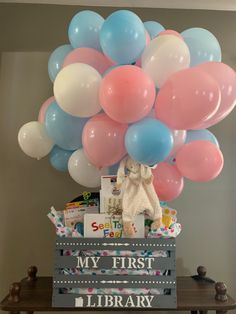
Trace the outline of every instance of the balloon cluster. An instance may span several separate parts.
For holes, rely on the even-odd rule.
[[[158,164],[153,171],[156,191],[162,201],[169,201],[179,196],[183,188],[184,177],[193,181],[204,182],[214,179],[221,172],[223,165],[223,158],[217,139],[207,128],[221,121],[234,109],[236,97],[236,75],[233,69],[221,62],[221,48],[215,36],[204,28],[191,28],[179,33],[173,30],[165,30],[162,25],[154,21],[143,22],[136,14],[127,10],[120,10],[113,13],[105,20],[93,11],[82,11],[75,15],[70,22],[68,33],[70,44],[58,47],[50,56],[48,64],[49,75],[54,85],[54,96],[48,99],[42,106],[39,113],[38,121],[27,123],[20,129],[18,137],[20,146],[27,155],[39,159],[50,153],[50,161],[53,167],[61,171],[67,171],[76,182],[88,187],[100,186],[100,176],[114,170],[121,159],[127,154],[140,163],[152,166]]]

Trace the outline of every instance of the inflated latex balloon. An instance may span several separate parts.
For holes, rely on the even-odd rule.
[[[206,182],[215,179],[220,173],[223,167],[224,162],[223,155],[219,148],[214,144],[208,141],[194,141],[184,145],[177,153],[176,158],[176,164],[178,169],[183,176],[193,181],[202,182]]]
[[[155,21],[148,21],[144,22],[145,29],[147,30],[150,36],[151,40],[158,36],[160,32],[164,31],[165,29],[161,24]]]
[[[77,48],[68,54],[64,61],[63,66],[64,67],[74,63],[82,63],[87,64],[91,66],[95,69],[102,75],[108,68],[112,66],[112,62],[105,56],[100,52],[92,48]]]
[[[64,172],[68,171],[68,163],[69,159],[73,152],[73,151],[64,150],[57,146],[54,146],[54,147],[50,153],[50,162],[53,168],[54,168],[59,171]]]
[[[120,162],[117,163],[109,167],[109,175],[117,175],[118,170],[120,165]]]
[[[54,144],[50,137],[48,135],[45,126],[41,123],[37,121],[33,121],[27,123],[20,128],[18,135],[18,141],[19,145],[24,153],[29,156],[33,158],[40,159],[49,154],[49,153],[52,149]]]
[[[73,48],[86,47],[93,48],[99,50],[101,49],[99,39],[99,33],[101,28],[104,21],[103,17],[97,13],[89,10],[85,10],[78,13],[73,17],[69,25],[68,34],[69,39],[71,44]]]
[[[151,41],[149,45],[145,49],[142,55],[142,67],[151,77],[155,83],[156,87],[160,88],[169,77],[174,73],[181,70],[188,68],[190,63],[190,53],[186,43],[175,35],[166,35],[164,36],[159,36]]]
[[[45,119],[45,115],[48,108],[55,100],[55,98],[53,95],[52,97],[48,98],[42,105],[39,112],[38,119],[39,122],[44,123]]]
[[[191,130],[187,132],[187,135],[185,143],[187,143],[186,144],[191,142],[194,141],[204,140],[209,141],[214,144],[219,148],[219,144],[217,139],[214,134],[210,132],[210,131],[206,129],[201,129],[203,130]]]
[[[126,153],[124,142],[125,133],[126,133],[128,126],[127,124],[121,124],[109,118],[106,114],[102,113],[95,116],[90,119],[86,124],[83,131],[83,145],[84,151],[90,161],[96,166],[100,168],[103,167],[110,166],[114,164],[122,159]]]
[[[221,61],[221,48],[217,39],[211,32],[203,28],[191,28],[182,32],[181,34],[184,40],[188,46],[190,51],[191,59],[191,66],[194,66],[205,62],[212,61]]]
[[[172,131],[173,141],[173,147],[168,157],[168,158],[175,155],[178,150],[184,145],[186,138],[187,134],[186,130],[170,130]]]
[[[108,173],[108,168],[99,169],[97,168],[92,164],[90,162],[84,153],[83,149],[79,149],[74,152],[71,156],[68,163],[68,167],[69,173],[73,180],[80,184],[80,185],[91,188],[99,187],[101,184],[101,176],[103,175],[107,175]]]
[[[183,40],[183,36],[182,38],[181,34],[174,30],[168,29],[166,30],[165,30],[159,33],[159,36],[168,35],[172,35],[176,36],[182,40]]]
[[[184,181],[183,177],[178,170],[175,165],[172,165],[165,162],[160,162],[157,166],[152,172],[154,177],[153,184],[156,192],[160,200],[165,201],[170,201],[178,197],[181,193],[183,189],[184,185]]]
[[[186,70],[180,71],[172,75],[163,86],[158,93],[155,104],[156,117],[162,122],[167,124],[170,128],[178,130],[184,130],[201,128],[202,123],[206,122],[215,114],[219,107],[221,96],[220,88],[214,78],[199,68],[191,68]]]
[[[145,47],[146,39],[145,28],[140,18],[134,13],[128,10],[118,10],[111,14],[107,18],[103,24],[100,33],[100,42],[103,52],[114,61],[120,64],[130,64],[136,61],[141,55]]]
[[[54,85],[54,95],[57,102],[60,107],[66,112],[71,115],[79,117],[89,117],[94,115],[100,111],[101,107],[99,103],[99,87],[101,80],[101,75],[92,67],[86,64],[80,63],[75,63],[67,66],[63,68],[57,76]]]
[[[132,158],[140,163],[148,165],[153,165],[162,161],[167,157],[172,149],[173,145],[173,137],[170,129],[158,120],[150,118],[146,118],[128,127],[125,138],[125,145],[128,153]]]
[[[121,123],[129,123],[138,121],[144,117],[150,112],[155,100],[156,93],[154,84],[150,77],[140,68],[131,65],[117,67],[108,73],[103,79],[100,86],[100,103],[103,109],[110,118]]]
[[[200,65],[199,67],[214,78],[217,82],[220,88],[221,92],[221,98],[220,105],[216,113],[206,122],[202,124],[202,128],[207,128],[219,122],[225,118],[234,109],[236,102],[236,74],[234,70],[227,65],[223,63],[219,62],[208,62]]]
[[[47,131],[48,135],[52,138],[54,143],[61,148],[67,150],[75,150],[82,147],[82,133],[84,126],[88,119],[75,117],[68,114],[61,109],[55,101],[49,107],[46,113],[45,120],[45,124]]]
[[[48,62],[48,73],[50,78],[53,83],[57,75],[61,69],[65,58],[73,49],[71,45],[62,45],[55,49],[50,56]]]

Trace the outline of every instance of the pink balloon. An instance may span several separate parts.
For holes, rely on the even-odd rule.
[[[172,35],[176,36],[181,39],[183,40],[183,36],[182,38],[181,34],[174,30],[168,29],[169,30],[165,30],[159,33],[158,36],[167,35]]]
[[[123,65],[125,66],[120,66],[114,69],[105,76],[102,81],[100,87],[100,104],[108,116],[115,121],[122,123],[128,123],[135,122],[143,118],[150,112],[155,100],[155,84],[147,74],[139,67],[130,65]]]
[[[90,161],[96,166],[100,168],[112,165],[116,163],[122,159],[126,154],[124,142],[124,137],[127,130],[128,126],[127,124],[121,124],[110,119],[106,114],[102,113],[95,116],[88,120],[88,121],[84,127],[82,136],[83,146],[85,153]]]
[[[137,60],[135,64],[135,66],[136,66],[141,68],[141,58]]]
[[[206,182],[215,179],[220,173],[223,167],[224,162],[223,155],[219,148],[214,144],[208,141],[194,141],[184,145],[177,153],[176,158],[176,163],[177,167],[182,175],[187,178],[193,181],[202,182]]]
[[[221,92],[221,98],[220,105],[217,111],[209,120],[202,124],[202,128],[207,128],[219,122],[225,118],[234,108],[236,103],[236,74],[234,70],[227,65],[223,63],[219,62],[209,62],[198,65],[200,68],[212,76],[217,82],[220,88]]]
[[[49,98],[48,98],[42,105],[39,112],[38,119],[39,122],[44,123],[45,117],[46,112],[48,108],[51,104],[51,103],[55,101],[55,97],[53,96]]]
[[[146,30],[145,32],[146,40],[146,46],[150,43],[151,39],[149,34]]]
[[[165,162],[160,162],[157,166],[153,171],[154,178],[153,183],[156,192],[161,201],[170,201],[178,197],[181,193],[183,189],[184,185],[184,180],[182,176],[174,165],[171,165]]]
[[[73,50],[66,56],[66,57],[64,61],[63,66],[64,67],[73,63],[84,63],[89,65],[96,69],[100,74],[103,74],[109,67],[113,65],[113,63],[104,55],[100,52],[94,49],[90,48],[78,48]]]
[[[171,129],[182,130],[195,129],[201,126],[205,122],[206,122],[215,114],[219,107],[221,94],[220,89],[215,79],[199,68],[190,68],[175,73],[166,81],[158,93],[155,104],[156,117],[160,120],[168,125]]]
[[[168,157],[166,158],[168,159],[172,156],[174,156],[180,148],[184,145],[186,138],[187,134],[186,130],[172,130],[173,140],[173,147]]]

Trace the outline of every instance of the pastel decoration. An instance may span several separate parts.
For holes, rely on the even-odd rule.
[[[155,86],[152,80],[141,68],[130,65],[126,65],[124,66],[120,66],[114,69],[104,77],[101,83],[99,96],[101,105],[106,114],[112,119],[121,123],[130,123],[138,121],[147,115],[152,109],[155,99],[156,92],[155,90]]]
[[[107,17],[102,26],[100,34],[100,43],[104,54],[119,64],[130,64],[136,61],[141,55],[145,47],[146,42],[146,38],[145,29],[143,24],[140,18],[134,13],[128,10],[118,10],[113,13]]]
[[[159,33],[159,36],[168,35],[172,35],[176,36],[182,40],[183,40],[183,36],[182,38],[181,34],[174,30],[168,29],[166,30],[165,30]]]
[[[188,48],[185,42],[181,39],[174,35],[167,35],[163,36],[159,36],[151,41],[149,45],[145,49],[142,55],[142,67],[146,73],[150,75],[155,84],[157,88],[160,88],[170,76],[174,73],[184,69],[188,68],[190,64],[190,53]]]
[[[172,129],[179,130],[185,130],[201,128],[202,123],[208,121],[217,111],[220,104],[221,94],[220,89],[215,79],[205,72],[198,68],[190,68],[176,73],[171,76],[160,90],[158,93],[155,104],[156,117]]]
[[[50,56],[48,62],[48,73],[50,78],[53,83],[57,75],[61,69],[65,58],[72,50],[73,49],[71,45],[62,45],[55,49]]]
[[[149,45],[149,44],[151,40],[149,35],[147,31],[145,32],[146,34],[146,46]],[[141,58],[140,58],[132,65],[135,65],[139,67],[141,67]]]
[[[221,48],[219,43],[216,37],[209,31],[203,28],[199,28],[195,27],[197,28],[191,28],[186,30],[181,33],[181,35],[188,46],[190,51],[191,59],[191,66],[194,66],[205,62],[212,61],[217,61],[217,62],[221,61]]]
[[[47,133],[45,126],[41,123],[37,121],[33,121],[25,124],[21,127],[18,133],[18,142],[20,147],[24,153],[30,157],[38,159],[38,160],[44,157],[49,154],[49,153],[52,149],[54,144],[52,140]]]
[[[54,147],[50,153],[50,162],[53,168],[54,168],[59,171],[64,172],[68,171],[68,163],[69,159],[73,152],[73,151],[64,150],[57,146],[54,146]]]
[[[61,109],[55,101],[49,107],[46,113],[45,122],[46,129],[48,134],[55,144],[61,148],[65,150],[75,150],[82,147],[82,132],[85,125],[88,120],[89,119],[76,117],[68,114]]]
[[[75,49],[67,55],[64,61],[63,66],[64,67],[74,63],[82,63],[87,64],[94,68],[95,69],[102,75],[108,68],[112,66],[112,62],[105,56],[100,52],[92,48],[86,48],[82,47],[84,48],[79,48]]]
[[[155,21],[147,21],[143,23],[145,28],[148,32],[150,36],[151,40],[158,36],[160,32],[164,31],[165,29],[161,24]]]
[[[78,117],[89,117],[94,115],[100,111],[101,107],[99,103],[99,87],[101,80],[101,75],[92,67],[86,64],[80,63],[75,63],[67,66],[63,68],[57,76],[54,85],[54,95],[57,102],[60,107],[66,112],[71,115]]]
[[[93,11],[88,10],[84,10],[76,14],[72,19],[69,25],[68,32],[68,36],[71,44],[73,48],[77,48],[84,47],[93,48],[97,50],[101,50],[99,39],[99,34],[104,21],[103,17],[97,13]]]
[[[39,112],[38,119],[39,122],[44,123],[45,119],[45,115],[48,108],[55,100],[55,98],[53,95],[52,97],[48,98],[42,105]]]
[[[186,140],[187,133],[186,130],[172,130],[173,142],[173,147],[168,157],[169,159],[172,155],[173,157],[179,149],[183,146]]]
[[[73,180],[82,185],[86,187],[92,188],[99,187],[101,182],[101,176],[103,175],[107,175],[108,173],[108,168],[99,169],[92,164],[91,164],[84,153],[83,149],[78,149],[80,150],[75,151],[71,156],[68,163],[68,167],[69,173]]]
[[[145,36],[146,42],[145,40],[146,46],[150,43],[151,39],[149,34],[148,31],[145,31]]]
[[[115,164],[110,166],[109,169],[109,175],[117,175],[118,167],[119,169],[120,162],[116,163]]]
[[[156,192],[160,200],[165,201],[170,201],[176,198],[180,195],[182,191],[184,186],[184,182],[183,177],[175,166],[167,163],[166,162],[162,162],[157,165],[157,167],[152,171],[154,177],[153,184]]]
[[[203,130],[191,130],[187,132],[187,135],[185,143],[189,143],[193,141],[204,140],[209,141],[216,145],[219,149],[219,143],[217,139],[213,133],[206,129],[201,129]]]
[[[125,155],[126,151],[124,143],[124,139],[128,126],[127,124],[122,124],[115,121],[108,117],[106,114],[102,113],[91,118],[86,124],[83,131],[83,145],[84,151],[89,160],[96,166],[100,168],[110,166],[116,163],[122,159]]]
[[[153,165],[162,161],[168,156],[170,152],[173,147],[173,137],[170,129],[167,128],[164,124],[159,121],[155,119],[150,118],[146,118],[130,126],[127,131],[125,137],[125,145],[128,153],[132,158],[140,163],[148,165]]]
[[[213,77],[217,82],[220,88],[221,94],[221,98],[220,105],[216,113],[206,122],[202,123],[203,128],[207,128],[223,120],[227,116],[229,115],[234,108],[236,103],[236,72],[226,64],[219,62],[208,62],[200,65],[201,69]]]
[[[219,148],[214,144],[208,141],[194,141],[184,145],[177,153],[176,158],[176,164],[178,169],[183,176],[193,181],[200,182],[206,182],[215,179],[220,173],[223,167],[224,162],[223,155]]]

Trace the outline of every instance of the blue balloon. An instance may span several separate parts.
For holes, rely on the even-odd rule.
[[[108,172],[109,170],[109,175],[117,175],[118,167],[119,169],[120,162],[117,163],[109,167]]]
[[[151,39],[151,40],[158,36],[159,33],[165,30],[165,28],[159,23],[155,21],[148,21],[144,22],[145,29],[146,29]]]
[[[195,130],[187,131],[187,135],[185,143],[189,143],[193,141],[202,140],[206,140],[211,142],[217,146],[219,149],[219,143],[217,139],[214,134],[209,131],[210,130],[204,129],[200,129],[202,130]]]
[[[128,127],[125,138],[125,144],[128,154],[135,160],[143,164],[149,165],[153,165],[162,161],[165,160],[171,151],[173,146],[173,138],[171,130],[167,127],[163,123],[156,119],[150,118],[146,118]]]
[[[191,28],[182,32],[181,34],[188,47],[190,51],[191,66],[194,66],[205,62],[214,61],[220,62],[221,60],[221,48],[219,43],[217,39],[212,33],[205,29],[201,28]]]
[[[59,171],[66,172],[68,169],[68,163],[69,159],[73,152],[73,151],[64,150],[57,146],[54,146],[54,147],[50,153],[50,162],[53,167],[54,168]]]
[[[119,64],[130,64],[136,61],[141,55],[145,47],[146,43],[146,39],[145,28],[142,22],[138,16],[134,13],[128,10],[120,10],[111,14],[104,22],[100,32],[100,43],[104,53]]]
[[[65,58],[73,49],[71,45],[62,45],[55,49],[50,56],[48,62],[48,73],[50,78],[53,83],[58,73],[61,69]]]
[[[82,132],[85,124],[88,120],[88,118],[79,118],[68,114],[61,109],[58,104],[54,101],[48,108],[46,112],[45,119],[45,124],[48,134],[52,139],[56,145],[63,149],[68,150],[75,150],[82,147]]]
[[[69,25],[68,34],[69,39],[71,44],[73,48],[86,47],[93,48],[97,50],[101,50],[99,39],[99,33],[102,25],[104,21],[103,17],[93,11],[86,10],[78,13],[73,17]]]

